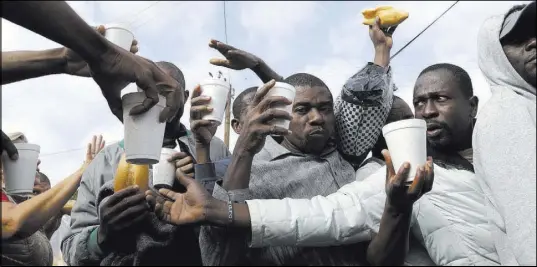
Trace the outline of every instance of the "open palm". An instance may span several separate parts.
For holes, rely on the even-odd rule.
[[[205,220],[205,208],[207,204],[212,198],[203,186],[193,179],[184,175],[178,175],[178,179],[181,184],[186,187],[187,191],[182,194],[166,189],[160,189],[158,193],[150,190],[146,191],[146,199],[154,211],[158,218],[168,223],[178,225],[182,225],[196,223]]]
[[[210,63],[214,65],[228,68],[236,70],[241,70],[249,68],[253,68],[260,64],[261,59],[254,55],[229,45],[216,40],[210,40],[209,47],[213,48],[219,51],[226,59],[214,58],[210,59]]]

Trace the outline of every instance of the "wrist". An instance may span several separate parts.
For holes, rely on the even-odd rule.
[[[225,226],[229,224],[227,207],[227,203],[211,197],[207,202],[205,206],[204,221],[216,225],[221,226]]]
[[[386,68],[389,66],[390,60],[390,49],[384,45],[378,45],[380,46],[375,46],[375,50],[374,63],[382,67]]]
[[[56,48],[52,49],[44,50],[43,57],[39,59],[46,61],[44,62],[48,62],[47,67],[51,74],[61,74],[65,73],[65,71],[67,64],[67,60],[65,57],[65,48],[61,47],[63,48]]]
[[[399,205],[392,205],[388,199],[386,202],[384,211],[393,217],[404,216],[410,216],[412,213],[413,209],[413,205],[407,205],[403,204]]]

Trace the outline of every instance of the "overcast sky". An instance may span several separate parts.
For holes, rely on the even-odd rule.
[[[325,81],[334,95],[338,95],[345,80],[373,58],[373,50],[366,26],[362,25],[361,10],[381,5],[390,5],[409,11],[410,16],[394,33],[394,52],[404,45],[454,2],[345,2],[226,2],[228,38],[230,44],[260,56],[274,69],[285,77],[297,72],[311,73]],[[110,112],[94,80],[63,75],[55,75],[2,86],[2,128],[4,132],[23,131],[30,141],[41,146],[41,169],[55,184],[76,170],[84,160],[85,147],[93,134],[103,134],[107,142],[119,141],[123,135],[123,126]],[[176,64],[185,74],[187,89],[193,88],[195,84],[208,76],[208,72],[217,70],[208,63],[210,58],[220,55],[207,46],[210,38],[225,41],[223,2],[198,2],[138,1],[134,2],[77,1],[69,3],[89,24],[124,23],[130,26],[139,42],[140,55],[156,61],[165,60]],[[440,20],[395,58],[391,64],[399,90],[395,92],[410,104],[414,82],[422,69],[436,63],[451,63],[463,67],[472,77],[475,93],[480,99],[480,106],[490,97],[489,89],[477,65],[477,32],[484,19],[492,15],[505,13],[516,2],[473,2],[461,1]],[[37,50],[58,47],[55,43],[2,19],[2,51],[21,50]],[[230,75],[237,94],[247,87],[260,85],[260,81],[249,71],[222,71]],[[217,136],[223,139],[223,129],[218,129]],[[237,137],[233,132],[231,139],[233,146]],[[182,121],[188,126],[188,118],[183,116]]]

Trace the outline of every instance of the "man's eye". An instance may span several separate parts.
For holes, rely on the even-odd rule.
[[[300,113],[304,113],[308,110],[304,107],[297,107],[296,109],[295,107],[295,112]]]
[[[440,102],[444,102],[448,100],[448,98],[446,97],[441,96],[437,98],[437,101]]]

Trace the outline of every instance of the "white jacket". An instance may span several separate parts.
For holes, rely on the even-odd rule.
[[[343,187],[337,192],[326,197],[318,196],[311,199],[255,200],[247,201],[251,217],[252,233],[251,247],[288,245],[305,246],[328,246],[353,243],[370,240],[373,233],[378,231],[385,201],[385,168],[382,168],[362,181],[357,181]],[[426,248],[432,260],[438,265],[498,265],[498,257],[493,244],[489,226],[485,216],[487,212],[483,193],[473,173],[463,170],[445,169],[435,164],[435,182],[432,190],[416,202],[413,210],[412,233]]]

